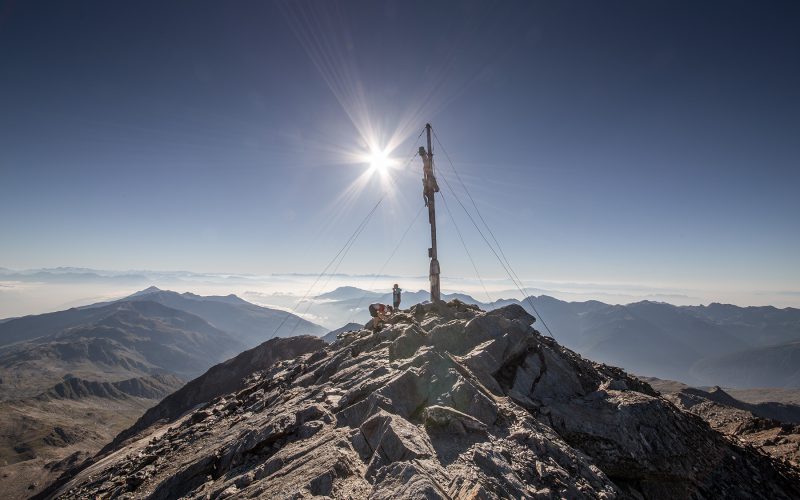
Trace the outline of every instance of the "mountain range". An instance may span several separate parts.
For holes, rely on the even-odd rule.
[[[195,377],[211,365],[227,358],[242,350],[244,344],[230,334],[215,327],[197,316],[150,301],[123,301],[90,310],[92,318],[89,322],[72,326],[0,348],[0,394],[4,399],[29,396],[64,379],[73,377],[110,382],[141,376],[168,372],[186,379]],[[15,327],[18,320],[0,325],[0,327]]]
[[[36,485],[29,491],[30,477],[53,478],[68,464],[95,452],[121,430],[132,424],[150,407],[211,367],[271,338],[302,334],[323,335],[327,330],[289,313],[257,306],[232,295],[205,297],[187,293],[181,294],[151,287],[120,300],[95,304],[53,313],[6,319],[0,323],[0,460],[3,486],[8,497],[20,497],[35,491]]]
[[[642,301],[624,305],[612,305],[597,301],[567,302],[544,295],[523,300],[502,299],[489,303],[479,301],[465,294],[442,294],[445,300],[457,299],[490,310],[517,303],[539,319],[540,328],[545,333],[551,332],[556,340],[586,357],[620,367],[639,374],[677,380],[693,385],[717,385],[747,387],[800,387],[800,308],[742,307],[715,303],[705,306],[677,306],[661,302]],[[366,306],[372,302],[391,303],[391,294],[366,291],[351,287],[343,287],[316,297],[313,310],[316,314],[338,319],[340,323],[369,320]],[[427,300],[430,294],[421,290],[416,292],[404,292],[401,308]]]
[[[644,375],[677,380],[693,385],[719,385],[739,387],[795,387],[800,385],[800,310],[792,308],[746,307],[712,303],[706,306],[676,306],[660,302],[644,301],[623,305],[606,304],[598,301],[566,302],[544,295],[523,300],[501,299],[487,304],[465,294],[456,293],[443,295],[444,300],[458,299],[488,310],[518,303],[539,319],[545,333],[550,331],[559,342],[585,356]],[[119,301],[91,305],[59,312],[7,320],[0,323],[0,347],[38,338],[23,348],[0,349],[0,373],[8,362],[39,356],[59,362],[75,353],[63,353],[65,341],[72,340],[101,357],[109,347],[93,337],[86,324],[93,325],[121,307],[133,308],[135,303],[152,302],[205,320],[206,333],[217,339],[216,357],[205,364],[190,361],[198,355],[171,347],[170,352],[183,360],[167,370],[187,376],[195,376],[212,364],[271,338],[299,334],[324,335],[328,330],[288,313],[255,305],[233,295],[204,297],[189,293],[178,293],[151,287]],[[315,316],[328,318],[328,323],[346,324],[346,330],[369,320],[366,306],[372,302],[391,303],[391,292],[382,293],[353,287],[341,287],[313,298],[310,305]],[[154,360],[124,353],[119,366],[140,367],[144,370],[123,370],[118,379],[150,373],[164,367]],[[428,300],[427,291],[403,292],[402,308]],[[8,385],[15,375],[6,375],[3,382]],[[195,345],[201,351],[209,346]],[[82,325],[82,329],[69,330]]]

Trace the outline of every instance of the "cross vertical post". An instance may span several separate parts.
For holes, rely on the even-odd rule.
[[[441,300],[440,293],[440,268],[438,258],[436,228],[435,205],[435,193],[440,191],[434,173],[433,162],[432,135],[432,129],[429,123],[425,126],[427,134],[427,152],[422,145],[419,149],[419,154],[423,161],[423,195],[425,203],[428,208],[431,231],[431,246],[428,250],[430,261],[429,279],[430,283],[431,302],[436,302]]]

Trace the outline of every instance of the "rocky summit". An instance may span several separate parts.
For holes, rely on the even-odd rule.
[[[593,363],[539,334],[532,326],[535,319],[516,304],[487,313],[458,301],[419,305],[393,315],[378,333],[365,328],[340,334],[333,343],[251,374],[236,392],[223,394],[174,418],[156,422],[63,476],[45,495],[61,498],[364,498],[492,499],[496,498],[800,498],[800,477],[796,468],[733,441],[712,429],[698,416],[681,410],[645,383],[614,367]]]

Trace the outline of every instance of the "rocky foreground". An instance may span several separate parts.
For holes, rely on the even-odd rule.
[[[378,334],[365,329],[346,333],[329,346],[280,362],[250,376],[235,393],[226,393],[175,418],[158,421],[110,447],[87,464],[66,474],[46,495],[61,498],[375,498],[673,498],[800,498],[800,479],[797,470],[762,453],[729,440],[698,417],[662,398],[648,385],[616,368],[589,362],[532,329],[533,318],[517,305],[486,313],[457,301],[417,306],[395,315]]]

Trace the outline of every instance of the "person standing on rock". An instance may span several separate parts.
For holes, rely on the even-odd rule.
[[[375,333],[379,330],[382,321],[389,315],[393,312],[392,306],[388,306],[383,304],[378,303],[374,303],[369,305],[369,311],[372,318],[372,327]]]
[[[399,288],[398,284],[394,284],[394,286],[392,290],[393,296],[393,306],[394,310],[399,310],[399,308],[401,301],[401,294],[402,290]]]

